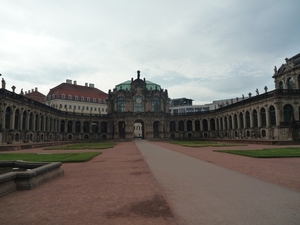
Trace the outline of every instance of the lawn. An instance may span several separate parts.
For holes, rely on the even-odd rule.
[[[5,153],[0,154],[0,161],[9,160],[19,160],[35,162],[64,162],[62,163],[71,162],[83,162],[88,161],[94,157],[102,153],[100,152],[84,152],[82,153],[53,153],[55,154],[49,153]]]
[[[104,141],[102,142],[83,143],[78,143],[67,145],[56,146],[47,148],[44,149],[46,150],[72,150],[95,149],[105,149],[114,147],[116,144],[115,142],[107,141]]]
[[[259,150],[213,150],[217,152],[227,153],[245,156],[257,158],[273,158],[292,157],[300,157],[300,148],[294,148],[290,147],[292,148],[274,148]]]
[[[183,146],[192,147],[205,147],[210,146],[215,147],[232,146],[241,146],[242,144],[223,143],[219,142],[200,141],[190,140],[181,140],[179,141],[173,141],[170,143]]]

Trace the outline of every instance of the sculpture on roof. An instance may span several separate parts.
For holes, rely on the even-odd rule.
[[[137,74],[137,79],[140,79],[140,71],[138,69]]]

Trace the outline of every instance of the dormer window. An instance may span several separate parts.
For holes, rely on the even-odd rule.
[[[65,99],[65,94],[61,94],[61,99]]]
[[[81,101],[84,101],[85,99],[82,95],[81,97]]]
[[[75,96],[75,100],[78,100],[78,96]]]
[[[87,102],[90,102],[90,97],[87,97]]]
[[[56,95],[54,93],[52,96],[52,99],[55,99]]]
[[[93,102],[96,102],[96,98],[93,98]]]
[[[101,99],[99,97],[98,102],[99,103],[101,103]]]
[[[72,95],[68,95],[68,99],[71,100],[72,100]]]

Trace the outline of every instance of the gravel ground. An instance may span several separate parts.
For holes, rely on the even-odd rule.
[[[81,224],[179,224],[165,198],[165,193],[156,181],[134,142],[123,142],[111,149],[102,150],[102,154],[85,163],[75,163],[63,164],[65,175],[48,182],[30,191],[17,191],[5,196],[0,199],[0,224],[33,224],[70,224],[74,225]],[[274,159],[256,159],[214,152],[213,149],[227,149],[229,148],[187,148],[163,142],[151,142],[157,145],[236,171],[295,190],[300,191],[300,158]],[[258,149],[271,146],[249,145],[247,146],[233,147],[229,149]],[[14,152],[53,152],[40,149],[29,149]]]

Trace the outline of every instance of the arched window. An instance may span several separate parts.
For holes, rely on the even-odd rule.
[[[87,121],[86,120],[83,124],[83,132],[85,133],[89,133],[89,122]]]
[[[76,121],[75,124],[75,131],[76,133],[80,133],[80,121]]]
[[[246,113],[246,128],[250,128],[250,114],[248,110]]]
[[[183,121],[179,121],[178,124],[178,131],[184,131],[184,122]]]
[[[75,98],[76,102],[78,100],[78,96],[76,94]]]
[[[20,110],[18,108],[15,112],[15,118],[14,125],[14,129],[19,129],[20,114]]]
[[[195,122],[195,131],[200,131],[200,122],[201,121],[197,120]]]
[[[283,109],[284,117],[284,122],[288,122],[294,120],[293,108],[292,105],[288,104],[286,104]]]
[[[84,96],[81,96],[81,101],[84,101],[85,100]]]
[[[275,126],[276,124],[276,118],[275,107],[274,106],[270,106],[269,110],[270,124],[271,126]]]
[[[65,120],[61,120],[60,123],[60,132],[65,132]]]
[[[10,129],[10,123],[11,121],[12,109],[9,107],[6,108],[5,121],[5,129]]]
[[[260,112],[261,120],[261,126],[264,127],[266,126],[266,112],[264,108],[261,108]]]
[[[240,128],[244,128],[243,114],[242,111],[239,115]]]
[[[284,89],[284,86],[282,81],[280,81],[279,84],[279,89]]]
[[[205,118],[202,122],[203,126],[203,131],[208,131],[208,122]]]
[[[99,103],[101,103],[101,99],[99,97],[98,102]]]
[[[170,124],[170,132],[174,132],[176,129],[176,125],[175,121],[171,121]]]
[[[293,88],[293,82],[291,78],[288,78],[287,83],[287,89],[292,90]]]
[[[120,112],[125,112],[125,108],[126,104],[125,99],[124,97],[119,97],[117,101],[117,111]]]
[[[232,116],[230,114],[229,119],[229,130],[233,129],[232,128]]]
[[[87,97],[87,102],[90,102],[90,97]]]
[[[224,130],[227,130],[228,128],[227,117],[225,115],[224,120]]]
[[[61,99],[65,99],[65,94],[61,94]]]
[[[213,119],[210,119],[210,128],[212,131],[216,130],[215,123],[215,119],[211,118]]]
[[[160,103],[159,98],[155,97],[153,98],[152,99],[152,103],[151,101],[152,105],[152,111],[155,112],[159,112],[160,110]]]
[[[258,127],[258,122],[257,111],[255,110],[254,109],[252,113],[253,121],[253,127]]]
[[[187,122],[187,131],[192,131],[192,122],[193,121],[189,120]]]
[[[235,129],[239,128],[237,126],[237,114],[234,114],[234,119],[233,123],[234,125],[234,129]]]
[[[96,98],[93,98],[93,102],[96,102]]]

